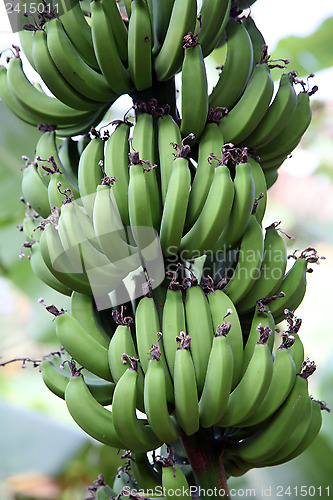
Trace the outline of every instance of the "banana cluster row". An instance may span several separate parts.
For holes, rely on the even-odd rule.
[[[89,23],[79,3],[72,1],[60,17],[40,14],[39,23],[24,25],[28,31],[21,30],[21,41],[25,54],[54,97],[44,93],[41,89],[29,82],[24,72],[17,46],[7,66],[0,67],[0,95],[16,115],[30,124],[57,127],[57,134],[63,136],[83,134],[100,122],[109,107],[120,95],[129,94],[133,97],[138,92],[154,88],[154,78],[161,84],[168,81],[181,70],[182,78],[180,131],[183,139],[192,133],[198,141],[204,130],[209,108],[224,108],[227,113],[219,123],[224,142],[249,147],[256,151],[270,185],[276,180],[278,168],[297,145],[310,123],[311,113],[309,98],[316,88],[311,89],[292,71],[281,76],[278,90],[273,98],[274,88],[270,68],[285,66],[270,60],[264,38],[251,17],[239,18],[234,16],[240,11],[230,13],[230,0],[218,1],[204,1],[198,13],[196,0],[168,0],[162,8],[156,1],[136,0],[128,5],[127,15],[122,15],[115,1],[95,0],[90,4]],[[226,37],[227,55],[217,82],[212,92],[208,96],[205,60],[221,38]],[[164,87],[159,90],[157,85],[156,92],[163,99]],[[296,93],[295,84],[301,84],[302,92]],[[178,116],[178,110],[174,109],[174,116]]]
[[[242,328],[236,307],[224,291],[211,289],[207,295],[195,281],[186,289],[172,280],[167,291],[163,306],[160,310],[151,296],[142,297],[136,308],[134,322],[131,316],[125,316],[125,309],[113,310],[114,326],[111,331],[104,328],[90,298],[74,291],[71,301],[71,313],[53,308],[48,310],[54,314],[58,340],[73,359],[60,365],[60,360],[55,357],[42,363],[43,380],[51,391],[65,399],[69,412],[80,427],[98,441],[111,446],[143,453],[177,441],[181,431],[190,436],[202,428],[219,428],[227,440],[226,455],[226,468],[230,467],[230,474],[241,463],[249,468],[265,464],[278,463],[309,444],[319,431],[316,404],[307,393],[307,379],[315,369],[314,362],[304,361],[304,348],[298,334],[300,322],[287,310],[288,331],[282,335],[282,341],[278,347],[274,346],[275,321],[269,309],[255,308],[249,330]],[[309,417],[295,433],[295,438],[289,440],[291,424],[299,421],[305,410]],[[311,425],[311,439],[303,437]],[[137,418],[137,409],[144,413],[144,418]],[[312,409],[317,421],[312,426]],[[104,407],[112,403],[112,411]]]
[[[259,163],[241,149],[225,145],[217,123],[207,123],[198,145],[198,154],[195,167],[190,147],[182,141],[179,127],[168,113],[157,120],[157,138],[155,138],[154,117],[148,113],[142,113],[138,117],[131,134],[130,122],[120,122],[109,137],[84,137],[77,142],[67,137],[57,148],[55,131],[46,131],[37,143],[35,160],[31,162],[27,159],[23,172],[22,189],[24,200],[43,218],[41,242],[45,240],[43,259],[50,270],[59,280],[59,270],[62,275],[60,281],[73,290],[89,293],[87,273],[72,263],[85,239],[90,267],[109,266],[109,274],[123,276],[123,270],[131,271],[136,261],[130,263],[127,257],[145,244],[138,228],[148,228],[158,236],[164,257],[180,256],[183,261],[236,247],[248,227],[250,233],[255,224],[258,232],[265,210],[267,189],[265,177]],[[48,254],[52,250],[54,256],[64,255],[64,259],[58,259],[58,268],[53,265],[55,258]],[[67,278],[74,273],[79,274],[75,283]],[[38,238],[36,231],[27,237]],[[129,244],[128,231],[134,240]],[[71,247],[72,260],[67,251]]]

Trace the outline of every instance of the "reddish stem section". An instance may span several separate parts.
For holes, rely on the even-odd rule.
[[[197,483],[199,498],[205,498],[209,492],[210,498],[221,498],[230,499],[228,486],[222,460],[224,448],[223,443],[217,443],[213,436],[211,435],[210,430],[200,428],[198,432],[191,436],[187,436],[182,430],[181,435],[181,441],[191,465]]]

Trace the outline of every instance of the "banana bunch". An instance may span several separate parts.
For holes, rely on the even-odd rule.
[[[308,378],[317,367],[306,358],[299,332],[301,321],[293,315],[305,295],[309,266],[322,259],[312,247],[289,255],[278,222],[262,229],[269,187],[277,180],[277,170],[300,141],[311,120],[310,96],[317,90],[291,72],[281,74],[278,89],[274,92],[271,68],[284,69],[288,61],[271,61],[264,38],[250,15],[240,15],[254,0],[131,0],[94,0],[90,3],[60,0],[62,16],[43,1],[36,16],[21,13],[20,41],[26,57],[43,81],[43,87],[28,81],[17,46],[13,46],[5,67],[0,65],[0,96],[18,117],[42,131],[32,160],[24,156],[22,191],[26,211],[22,229],[26,238],[19,257],[30,250],[29,259],[36,275],[49,286],[71,298],[70,311],[45,306],[53,316],[62,353],[45,358],[40,366],[45,385],[64,401],[73,419],[89,436],[106,445],[126,451],[127,463],[110,488],[101,477],[94,485],[97,498],[121,498],[126,487],[163,488],[168,492],[182,487],[184,499],[190,486],[199,482],[192,457],[186,455],[202,432],[220,454],[216,459],[229,476],[240,476],[251,468],[276,465],[295,458],[309,446],[320,430],[325,404],[314,400],[308,393]],[[124,93],[133,98],[133,118],[111,121],[112,130],[96,129],[113,103]],[[222,44],[226,44],[226,56],[212,91],[209,95],[205,57]],[[151,262],[166,268],[165,279],[152,289]],[[285,320],[289,328],[278,339],[276,325]],[[180,72],[181,89],[177,103],[175,75]],[[287,268],[288,258],[295,261]]]

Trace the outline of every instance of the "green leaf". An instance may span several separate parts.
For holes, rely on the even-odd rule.
[[[306,37],[294,36],[290,36],[283,39],[278,42],[277,46],[271,55],[272,60],[281,58],[289,60],[288,71],[297,70],[300,77],[308,76],[311,73],[315,73],[326,68],[333,66],[333,53],[332,49],[333,43],[333,16],[323,21],[316,31]],[[273,70],[273,76],[278,78],[278,74],[277,70]]]

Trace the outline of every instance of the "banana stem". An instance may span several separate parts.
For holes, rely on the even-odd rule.
[[[208,491],[210,498],[221,498],[230,499],[229,491],[226,477],[222,461],[223,452],[224,446],[216,442],[209,429],[204,429],[200,428],[198,432],[188,437],[184,432],[181,432],[181,441],[186,452],[188,458],[192,467],[193,473],[197,483],[199,498],[206,498]],[[201,490],[202,496],[199,495]]]
[[[179,116],[177,107],[176,102],[176,94],[175,79],[174,77],[169,80],[165,82],[159,82],[153,76],[153,82],[152,86],[148,89],[141,91],[134,90],[130,95],[134,102],[142,101],[147,103],[153,98],[157,100],[159,108],[165,108],[166,105],[170,105],[170,109],[169,113],[177,123]],[[141,112],[137,109],[135,111],[136,115]]]

